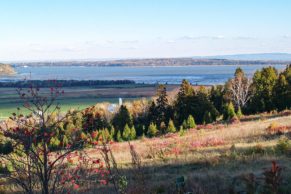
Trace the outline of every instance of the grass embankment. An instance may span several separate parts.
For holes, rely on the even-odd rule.
[[[289,139],[289,146],[288,150],[284,150],[278,143],[282,137],[281,135],[269,134],[265,129],[274,122],[282,126],[291,126],[291,116],[279,117],[270,116],[268,119],[242,122],[237,124],[225,125],[220,124],[199,127],[202,129],[192,129],[188,131],[181,137],[178,133],[162,137],[150,139],[146,138],[130,142],[139,154],[141,158],[143,168],[142,172],[146,180],[146,185],[142,185],[135,179],[129,147],[127,142],[118,143],[112,144],[112,150],[122,171],[128,178],[129,186],[134,192],[143,187],[147,188],[148,193],[175,193],[175,182],[177,177],[184,176],[186,179],[186,191],[191,191],[194,193],[229,193],[231,186],[236,177],[243,186],[241,179],[251,176],[251,172],[257,177],[256,181],[262,181],[264,168],[270,169],[272,161],[277,161],[280,166],[283,167],[282,176],[285,184],[287,184],[291,192],[291,168],[290,131],[283,136]],[[105,186],[104,190],[96,187],[93,193],[99,192],[110,193],[111,189]],[[88,153],[92,155],[96,155],[96,151],[88,149]]]

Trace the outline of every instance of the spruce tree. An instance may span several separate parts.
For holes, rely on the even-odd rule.
[[[123,140],[121,134],[120,130],[119,132],[118,130],[116,139],[118,142],[122,142]]]
[[[168,125],[167,129],[167,133],[172,133],[176,132],[176,129],[173,121],[170,119]]]
[[[224,112],[223,117],[224,120],[229,120],[235,117],[236,117],[235,109],[232,103],[233,102],[231,102],[227,104],[226,103]]]
[[[186,120],[191,111],[189,106],[189,102],[190,98],[193,96],[194,91],[191,85],[187,80],[183,80],[180,86],[179,92],[178,92],[176,101],[174,106],[176,117],[177,123],[182,124],[183,121]]]
[[[158,131],[157,128],[156,124],[152,123],[149,125],[147,136],[148,134],[149,137],[153,137],[156,136]]]
[[[132,127],[133,123],[133,122],[132,118],[126,106],[125,105],[121,105],[118,112],[114,115],[114,117],[112,121],[112,123],[116,130],[121,131],[122,134],[124,129],[124,128],[127,123],[129,127]]]
[[[205,111],[204,118],[203,120],[205,121],[202,123],[206,124],[211,123],[213,122],[212,118],[211,113],[207,111],[206,113]]]
[[[159,85],[157,91],[157,95],[158,97],[156,101],[156,107],[157,119],[156,124],[157,122],[158,126],[163,122],[165,123],[167,119],[168,115],[168,110],[169,106],[167,97],[167,93],[165,85]]]
[[[122,136],[123,139],[127,141],[130,140],[131,140],[131,130],[129,126],[127,125],[129,124],[126,124],[123,131]]]
[[[130,136],[131,141],[132,140],[136,139],[136,130],[134,126],[131,127]]]
[[[196,126],[196,124],[193,116],[191,115],[189,115],[187,121],[187,129],[195,128]]]

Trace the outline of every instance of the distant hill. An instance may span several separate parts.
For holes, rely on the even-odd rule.
[[[14,69],[11,65],[5,64],[0,64],[0,76],[7,75],[12,75],[16,73]]]
[[[281,60],[246,60],[228,59],[224,59],[221,55],[216,57],[210,58],[203,57],[197,58],[163,58],[141,59],[127,59],[119,60],[97,61],[69,61],[37,62],[21,62],[15,63],[12,65],[21,66],[100,66],[121,67],[125,66],[127,67],[150,66],[182,66],[205,65],[268,65],[283,64],[287,64],[291,62],[291,58],[288,60],[279,59]]]
[[[236,60],[258,60],[269,61],[273,60],[278,61],[291,61],[291,54],[287,53],[257,53],[255,54],[243,54],[227,55],[223,55],[204,57],[200,57],[202,58],[215,59],[219,59]],[[196,58],[198,57],[193,57]]]

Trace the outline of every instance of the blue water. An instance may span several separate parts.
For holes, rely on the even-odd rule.
[[[233,65],[221,65],[217,66],[209,65],[201,65],[202,66],[155,67],[100,67],[94,66],[90,67],[86,66],[53,66],[31,67],[22,67],[20,66],[16,67],[17,75],[12,77],[4,77],[0,78],[0,81],[17,80],[29,79],[38,80],[58,79],[67,80],[73,79],[78,80],[133,80],[139,83],[160,83],[179,84],[183,79],[187,79],[193,84],[219,84],[223,83],[233,76],[235,69],[239,66]],[[263,65],[251,65],[247,66],[240,66],[245,71],[247,75],[251,76],[257,69],[261,69]],[[285,65],[274,65],[279,70],[285,69]]]

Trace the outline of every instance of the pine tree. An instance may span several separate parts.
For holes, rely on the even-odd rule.
[[[290,108],[291,101],[290,96],[290,85],[289,85],[287,80],[284,74],[285,73],[281,73],[274,87],[273,92],[273,100],[276,107],[279,111],[281,111],[287,108]]]
[[[187,80],[183,80],[181,84],[174,107],[176,116],[177,117],[176,119],[179,124],[182,124],[183,121],[186,120],[191,111],[189,105],[189,101],[190,99],[193,95],[194,91],[191,85]]]
[[[225,104],[225,109],[223,117],[224,120],[229,120],[235,117],[236,117],[236,115],[234,107],[231,101],[230,104],[229,102],[226,106]]]
[[[170,119],[168,124],[167,131],[168,133],[172,133],[176,132],[176,129],[173,121]]]
[[[111,139],[110,134],[110,133],[108,129],[106,128],[104,129],[102,129],[101,132],[102,137],[103,141],[108,142],[106,141],[110,141],[110,137]]]
[[[183,136],[185,134],[185,130],[184,130],[183,126],[180,126],[179,133],[180,136]]]
[[[113,140],[114,140],[115,136],[115,130],[114,126],[111,125],[110,128],[110,139]]]
[[[116,139],[118,142],[122,142],[123,140],[121,136],[121,132],[119,131],[118,130]]]
[[[134,125],[131,129],[130,134],[130,139],[132,140],[136,139],[136,131]]]
[[[121,105],[118,112],[115,115],[112,121],[112,123],[116,130],[121,131],[121,135],[122,134],[126,124],[128,124],[129,127],[132,127],[133,125],[133,121],[131,116],[126,106],[122,105]]]
[[[127,141],[131,139],[131,131],[130,127],[126,124],[123,131],[122,138]]]
[[[211,123],[213,122],[212,117],[210,112],[205,112],[204,116],[204,120],[203,118],[204,122],[202,123],[206,124]]]
[[[147,116],[147,121],[149,125],[152,121],[153,122],[156,123],[157,121],[157,116],[158,118],[157,113],[155,101],[152,101],[150,106],[149,107],[148,113]]]
[[[278,78],[278,74],[277,70],[273,67],[265,67],[260,70],[256,71],[253,77],[253,81],[252,86],[254,89],[254,93],[252,98],[250,102],[249,108],[252,109],[249,111],[255,113],[259,112],[262,112],[274,110],[275,107],[273,99],[273,94],[274,88]]]
[[[156,136],[158,131],[157,128],[156,124],[152,123],[151,123],[148,129],[148,133],[146,134],[150,137],[152,137]]]
[[[195,128],[196,126],[196,124],[193,116],[191,115],[189,115],[187,121],[187,129]]]
[[[156,101],[156,106],[157,118],[157,122],[158,126],[163,122],[165,123],[167,119],[168,115],[168,110],[169,106],[167,97],[167,93],[165,85],[159,85],[159,86],[157,90],[157,95],[158,97]]]

